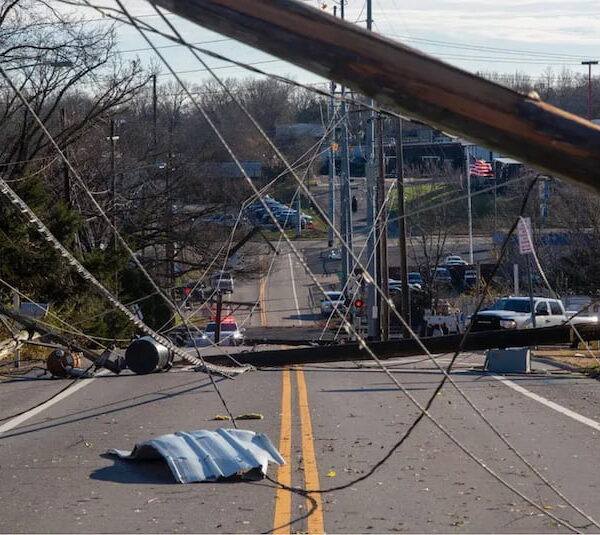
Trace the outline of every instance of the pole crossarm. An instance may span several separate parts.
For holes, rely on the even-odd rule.
[[[11,309],[0,303],[0,314],[9,318],[19,323],[32,334],[35,332],[42,334],[45,339],[55,342],[83,354],[88,359],[94,363],[102,362],[102,355],[79,344],[73,340],[61,335],[50,329],[45,327],[38,322],[16,311]]]
[[[200,25],[286,60],[323,77],[334,80],[375,99],[381,105],[387,105],[429,124],[510,156],[545,171],[600,191],[600,182],[597,177],[600,166],[600,128],[592,123],[541,101],[537,94],[525,95],[474,75],[406,46],[335,18],[321,11],[293,0],[172,0],[149,0]]]
[[[349,343],[326,347],[260,351],[235,354],[239,363],[260,367],[275,367],[315,363],[372,360],[372,356],[357,343]],[[514,347],[526,347],[538,345],[551,345],[571,343],[576,339],[572,328],[568,326],[514,330],[492,331],[472,333],[467,336],[463,351],[476,351],[488,349]],[[368,343],[371,349],[381,360],[423,355],[423,348],[412,340],[404,340]],[[432,354],[452,353],[460,345],[463,335],[456,335],[421,338],[422,342]],[[577,330],[583,340],[600,340],[600,325],[578,325]],[[218,363],[222,357],[205,356],[206,361]]]

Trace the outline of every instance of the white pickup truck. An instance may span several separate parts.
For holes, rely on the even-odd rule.
[[[531,302],[529,297],[507,297],[498,300],[491,308],[482,311],[471,317],[472,326],[470,331],[484,331],[504,329],[522,329],[534,327],[531,311]],[[574,313],[565,311],[563,303],[557,299],[541,297],[533,297],[535,324],[536,328],[559,326],[567,323]],[[598,323],[598,318],[594,316],[575,316],[572,320],[573,324],[583,324]]]

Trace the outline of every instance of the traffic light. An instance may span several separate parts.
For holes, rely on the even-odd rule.
[[[361,299],[356,299],[354,302],[354,307],[357,309],[359,309],[363,307],[364,305],[364,301]]]

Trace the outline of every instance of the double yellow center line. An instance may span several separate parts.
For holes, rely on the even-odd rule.
[[[303,370],[298,368],[296,372],[296,376],[298,395],[298,407],[300,415],[301,439],[304,479],[305,489],[319,490],[320,486],[318,472],[306,382]],[[292,486],[292,399],[291,370],[287,368],[282,373],[281,429],[280,434],[279,451],[288,464],[278,467],[277,481],[287,486]],[[292,492],[282,488],[278,488],[276,493],[275,502],[274,527],[272,533],[277,534],[290,533],[290,524],[292,520]],[[307,534],[325,534],[321,494],[312,494],[312,500],[306,500],[305,510],[310,511],[314,506],[315,510],[307,517]]]
[[[306,489],[316,490],[320,489],[313,434],[305,375],[302,369],[297,368],[295,373],[297,385],[300,420],[304,483]],[[287,464],[279,467],[277,474],[277,481],[291,488],[292,484],[292,374],[290,368],[285,368],[282,373],[281,420],[279,450]],[[293,516],[293,492],[278,487],[276,492],[274,517],[272,533],[278,534],[290,533]],[[307,499],[303,510],[308,511],[316,507],[307,520],[307,533],[312,534],[321,534],[325,533],[321,498],[319,494],[312,494],[312,500]],[[259,285],[259,291],[261,322],[263,326],[267,324],[266,307],[266,278],[261,278]]]

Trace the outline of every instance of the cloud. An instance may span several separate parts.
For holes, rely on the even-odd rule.
[[[385,19],[384,31],[392,25],[396,25],[406,31],[423,33],[432,31],[461,36],[459,40],[464,41],[470,36],[480,38],[500,39],[514,42],[580,45],[600,44],[600,12],[597,17],[591,16],[592,10],[566,9],[559,7],[559,1],[549,1],[543,10],[538,8],[538,3],[527,0],[505,0],[502,9],[498,9],[497,3],[493,6],[479,3],[477,9],[459,9],[428,7],[432,2],[425,2],[423,7],[416,9],[401,9],[387,8],[378,10],[377,15]],[[472,8],[471,0],[457,0],[456,4],[464,8],[466,3]],[[531,6],[527,9],[509,10],[507,4],[518,6]],[[446,5],[454,0],[445,0]]]

